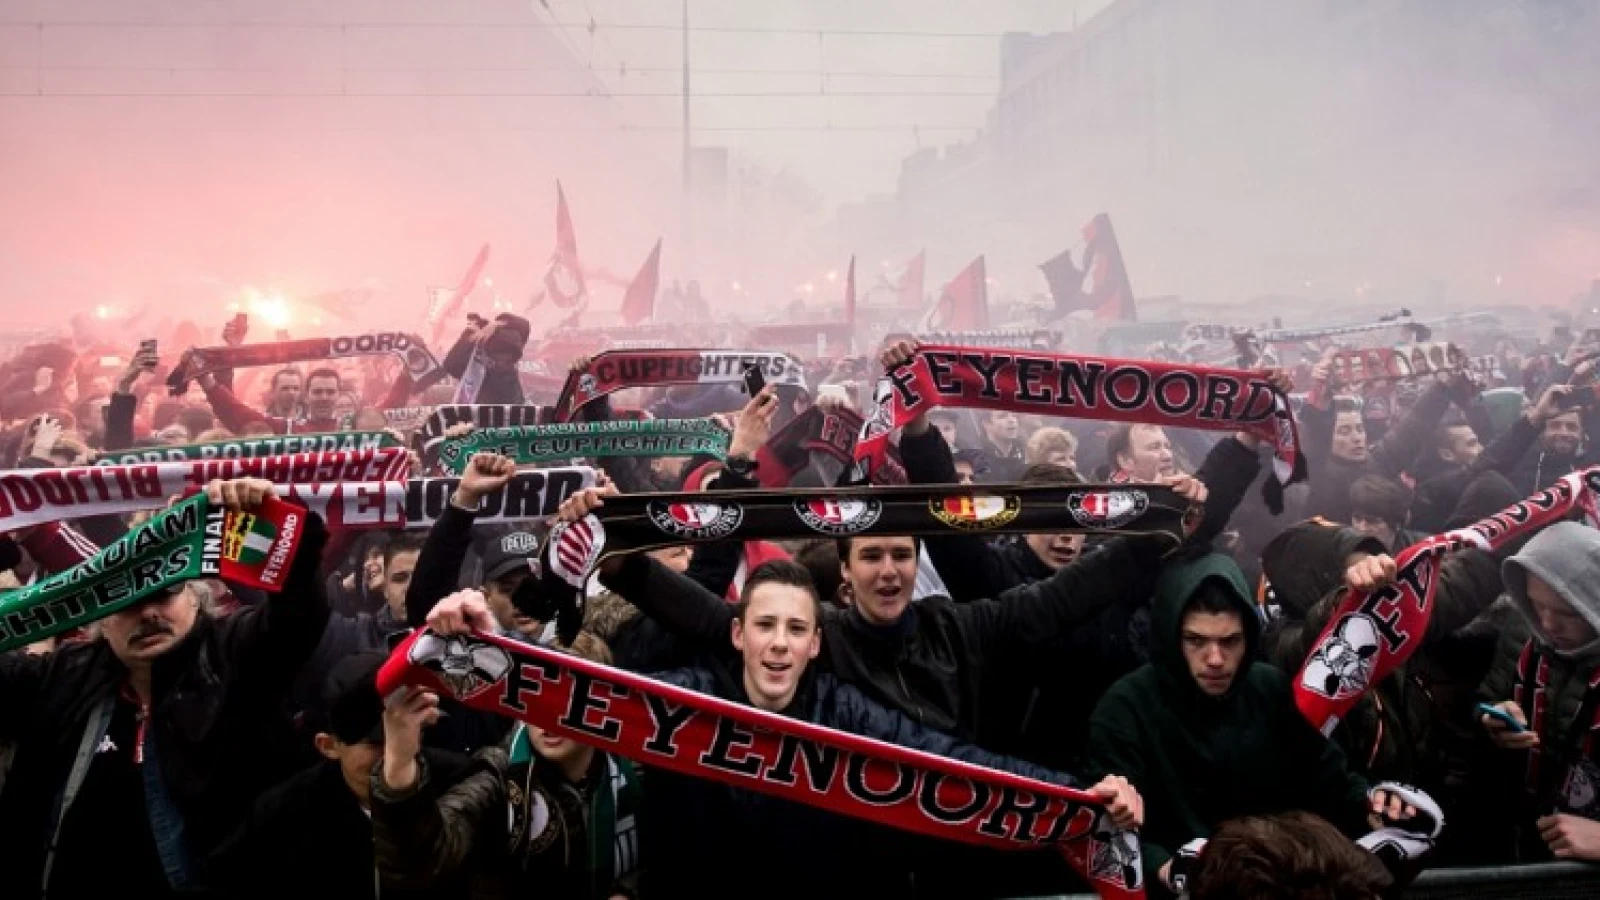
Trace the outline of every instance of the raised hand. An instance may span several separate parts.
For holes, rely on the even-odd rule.
[[[421,729],[436,723],[440,715],[437,694],[416,686],[406,686],[386,700],[383,721],[385,742],[381,778],[388,788],[398,791],[409,789],[416,781],[419,773],[416,760],[421,749]]]
[[[466,589],[454,593],[440,600],[427,615],[426,624],[435,632],[442,635],[463,634],[473,631],[494,632],[496,624],[482,591]]]
[[[228,480],[213,480],[206,486],[206,496],[211,503],[220,504],[229,510],[251,512],[259,508],[266,498],[274,494],[273,483],[265,479],[253,478],[243,478]]]
[[[774,386],[768,385],[748,401],[736,419],[728,453],[729,457],[753,458],[770,437],[772,421],[778,407],[778,400]]]
[[[880,352],[879,361],[885,370],[910,361],[920,347],[920,342],[909,339],[903,339],[887,346]]]
[[[1345,574],[1345,583],[1352,590],[1364,593],[1370,593],[1388,586],[1394,582],[1397,576],[1397,567],[1393,558],[1387,554],[1380,554],[1369,556],[1348,567]]]
[[[556,516],[558,521],[571,523],[579,521],[592,512],[604,506],[604,497],[620,495],[619,491],[614,484],[608,483],[601,487],[588,488],[574,493],[563,502]]]
[[[1136,829],[1142,826],[1144,815],[1144,803],[1140,794],[1126,778],[1110,774],[1088,790],[1105,804],[1113,822],[1117,828],[1124,830]]]
[[[476,510],[483,497],[502,489],[515,474],[516,464],[511,458],[490,452],[482,452],[472,455],[450,502],[463,509]]]

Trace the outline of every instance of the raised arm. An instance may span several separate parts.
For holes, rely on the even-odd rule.
[[[385,708],[384,719],[385,746],[383,760],[371,775],[371,811],[375,862],[382,880],[404,889],[426,890],[459,873],[481,841],[486,843],[495,830],[492,823],[506,815],[505,772],[509,765],[506,750],[497,746],[479,750],[465,776],[449,786],[440,783],[421,750],[421,729],[438,719],[437,695],[412,686]]]
[[[642,553],[611,557],[602,564],[599,572],[601,584],[625,599],[666,628],[676,638],[706,643],[710,647],[729,647],[733,606],[694,581],[668,569]],[[558,516],[562,521],[575,522],[604,505],[604,497],[618,493],[613,485],[576,492],[564,502]]]
[[[219,421],[235,434],[243,434],[251,426],[260,423],[272,424],[270,419],[263,413],[249,406],[238,399],[229,387],[223,385],[209,375],[203,375],[198,380]]]
[[[1006,578],[995,547],[978,535],[958,534],[925,538],[923,543],[930,561],[954,599],[959,602],[996,597],[1017,585]],[[959,479],[951,450],[940,432],[932,428],[925,414],[909,422],[902,430],[899,449],[908,480],[914,484],[959,484]],[[901,341],[883,350],[879,360],[885,370],[910,360],[916,352],[917,344],[912,341]]]
[[[472,538],[472,529],[482,498],[502,488],[515,473],[515,462],[507,457],[489,453],[480,453],[473,456],[444,510],[431,528],[417,559],[416,567],[406,593],[406,619],[410,626],[421,626],[435,603],[457,589],[460,571]],[[448,435],[462,426],[454,426]]]
[[[304,513],[300,545],[281,591],[267,594],[267,601],[238,611],[219,620],[218,628],[225,660],[238,667],[248,681],[268,696],[287,691],[296,673],[312,655],[322,635],[330,613],[319,568],[329,533],[321,518],[312,512]],[[214,481],[206,488],[211,501],[232,508],[253,509],[274,492],[271,483],[260,479],[239,479],[231,481]]]
[[[1381,472],[1390,477],[1395,477],[1412,465],[1426,444],[1428,439],[1452,403],[1451,385],[1435,381],[1400,420],[1371,451],[1372,460]]]
[[[1116,605],[1143,603],[1152,595],[1163,555],[1172,546],[1168,540],[1155,536],[1129,536],[1113,540],[1096,552],[1085,555],[1048,578],[1007,592],[1003,598],[956,605],[954,610],[988,659],[1019,659],[1044,660],[1067,646],[1073,631]],[[1171,482],[1174,489],[1192,504],[1204,504],[1207,496],[1204,484],[1182,475]],[[1058,672],[1039,672],[1042,681],[1055,677]]]

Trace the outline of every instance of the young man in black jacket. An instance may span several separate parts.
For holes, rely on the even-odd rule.
[[[1103,549],[1057,571],[1050,578],[1009,591],[1005,599],[957,603],[936,595],[912,604],[920,543],[912,537],[862,537],[841,539],[841,566],[853,600],[849,610],[826,609],[821,619],[824,668],[877,702],[928,726],[983,745],[1015,724],[984,720],[985,695],[994,690],[1017,691],[1059,677],[1053,665],[1030,670],[1025,663],[1045,660],[1078,627],[1118,604],[1142,603],[1152,594],[1167,544],[1159,538],[1133,536],[1111,540]],[[678,637],[712,651],[724,648],[735,608],[694,582],[640,553],[609,558],[600,568],[600,580]],[[559,518],[575,522],[602,505],[614,486],[580,491],[563,504]],[[1199,481],[1179,477],[1171,486],[1191,503],[1204,504],[1207,490]]]
[[[824,810],[654,768],[645,774],[640,844],[644,860],[645,896],[746,897],[756,884],[764,897],[911,896],[915,855],[906,853],[909,836]],[[730,608],[723,640],[730,635],[740,663],[726,667],[717,664],[657,674],[651,677],[685,688],[831,728],[1055,784],[1079,786],[1073,778],[1024,762],[993,754],[923,726],[811,665],[823,649],[822,607],[805,567],[786,560],[761,564],[747,580],[740,603]],[[1110,775],[1089,789],[1105,802],[1119,829],[1136,828],[1142,821],[1143,801],[1121,776]],[[427,620],[436,631],[449,633],[489,624],[481,599],[457,595],[438,605]],[[804,863],[783,867],[781,878],[774,878],[773,848],[781,848],[782,858]]]

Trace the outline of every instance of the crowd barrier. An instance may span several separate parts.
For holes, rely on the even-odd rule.
[[[1536,897],[1540,900],[1591,900],[1600,896],[1600,865],[1576,862],[1552,862],[1509,866],[1443,868],[1424,871],[1402,896],[1408,900],[1494,900]],[[1092,893],[1016,899],[1021,900],[1097,900]]]

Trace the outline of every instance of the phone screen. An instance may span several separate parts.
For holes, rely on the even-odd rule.
[[[747,364],[743,370],[743,378],[745,390],[749,396],[754,397],[764,388],[766,384],[764,376],[759,365],[753,364]]]

